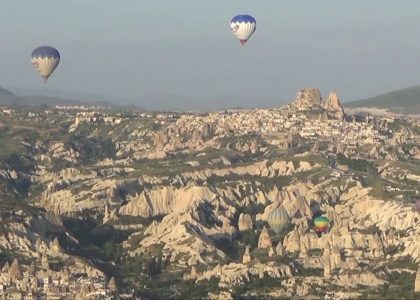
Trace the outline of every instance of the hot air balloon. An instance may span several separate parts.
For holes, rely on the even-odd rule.
[[[230,26],[232,31],[234,35],[241,43],[243,45],[246,43],[256,30],[256,21],[252,16],[248,15],[236,15],[231,21]]]
[[[315,231],[315,232],[319,233],[323,233],[327,232],[329,224],[329,220],[328,218],[324,216],[319,216],[321,217],[317,217],[314,219]]]
[[[38,72],[46,83],[48,79],[57,67],[60,61],[60,54],[58,50],[52,47],[48,46],[42,46],[37,48],[32,52],[31,57],[31,61],[33,66]]]
[[[278,234],[282,232],[285,228],[286,229],[290,222],[290,219],[287,213],[284,209],[285,208],[278,208],[273,211],[268,215],[268,219],[267,220],[272,230]]]

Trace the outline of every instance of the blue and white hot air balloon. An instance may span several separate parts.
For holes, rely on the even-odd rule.
[[[252,16],[248,15],[236,15],[231,21],[230,26],[232,31],[234,35],[241,43],[243,45],[246,43],[256,30],[256,21]]]
[[[37,48],[32,52],[31,57],[31,61],[33,66],[44,80],[45,84],[48,79],[57,67],[60,61],[60,54],[58,50],[52,47],[48,46],[42,46]]]

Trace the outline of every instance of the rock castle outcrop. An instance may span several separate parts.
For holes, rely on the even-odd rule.
[[[293,103],[296,106],[300,108],[311,108],[315,106],[321,106],[322,102],[321,93],[319,89],[317,88],[305,88],[298,91],[296,98]]]
[[[317,88],[305,88],[298,91],[296,98],[291,104],[300,110],[309,110],[315,108],[324,108],[327,112],[332,114],[336,117],[340,119],[344,119],[344,111],[336,91],[332,91],[327,99],[323,100],[322,99],[320,90]]]

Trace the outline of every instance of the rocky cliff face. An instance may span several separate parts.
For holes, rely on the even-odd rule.
[[[205,191],[207,197],[214,197],[214,189],[198,187],[210,179],[218,178],[220,180],[224,180],[230,176],[258,176],[270,178],[275,178],[281,176],[288,176],[318,167],[319,165],[303,161],[295,164],[291,161],[284,161],[278,160],[272,162],[264,161],[236,167],[210,168],[205,168],[195,171],[187,171],[171,176],[142,176],[135,178],[118,180],[105,178],[100,174],[79,174],[73,171],[61,171],[62,174],[42,179],[47,187],[42,196],[41,202],[43,207],[58,214],[69,214],[90,209],[104,211],[106,205],[118,205],[123,200],[128,200],[119,210],[120,214],[147,217],[165,214],[173,208],[171,202],[177,199],[183,203],[196,198],[193,194]],[[155,190],[149,190],[143,186],[155,186]],[[66,173],[75,174],[71,178],[67,177]],[[113,170],[113,174],[125,173]],[[128,194],[121,199],[121,193]],[[182,186],[182,190],[173,186]],[[167,182],[171,186],[166,186]]]
[[[172,187],[166,187],[156,190],[152,190],[146,193],[145,192],[136,197],[129,197],[129,203],[121,207],[119,214],[123,215],[140,216],[146,218],[162,215],[166,215],[173,212],[182,212],[188,207],[197,203],[197,201],[206,199],[211,200],[217,196],[207,187],[193,187],[180,189],[176,189]]]

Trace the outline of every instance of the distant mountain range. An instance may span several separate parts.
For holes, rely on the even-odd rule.
[[[420,113],[420,86],[415,86],[413,87],[405,88],[379,95],[371,98],[343,103],[343,106],[351,108],[358,107],[369,107],[386,108],[392,111],[397,113],[412,114],[416,114]]]
[[[53,90],[49,90],[47,95],[43,95],[43,92],[37,90],[13,88],[14,92],[5,89],[0,87],[0,105],[11,105],[34,106],[46,105],[50,106],[61,105],[95,105],[114,108],[121,108],[140,109],[133,105],[116,104],[104,99],[105,97],[101,98],[101,96],[72,93],[62,92]]]
[[[235,95],[213,96],[207,96],[203,95],[197,96],[170,94],[155,96],[142,96],[136,99],[131,99],[76,92],[71,92],[46,88],[31,88],[13,87],[6,87],[10,94],[7,98],[0,96],[0,104],[15,104],[36,106],[44,104],[49,105],[77,105],[84,104],[109,106],[117,108],[125,108],[138,110],[165,111],[198,111],[198,112],[241,107],[242,108],[255,108],[256,103],[256,99],[262,99],[257,97],[243,97]],[[266,96],[262,102],[271,104],[259,105],[258,108],[268,108],[278,106],[286,102],[273,98],[269,99]],[[139,103],[141,106],[136,105],[131,103]]]
[[[145,110],[133,104],[134,100],[122,99],[116,99],[105,96],[95,95],[73,92],[68,92],[50,89],[46,90],[28,89],[11,87],[7,89],[0,87],[0,105],[17,105],[32,106],[47,105],[51,106],[58,105],[97,105],[120,109],[120,108],[140,110]],[[411,114],[420,114],[420,86],[415,86],[385,93],[371,98],[341,103],[344,107],[353,108],[367,107],[370,108],[381,108],[388,109],[396,113]],[[223,107],[223,100],[231,97],[221,97],[205,101],[202,108],[198,105],[202,102],[192,97],[167,96],[165,97],[147,97],[138,100],[142,103],[148,103],[148,109],[155,110],[164,107],[168,110],[177,110],[174,103],[182,102],[184,106],[202,110],[215,109],[219,107]],[[237,103],[252,101],[243,99]],[[215,107],[206,107],[210,103]]]
[[[11,97],[16,96],[13,93],[5,89],[0,87],[0,97]]]

